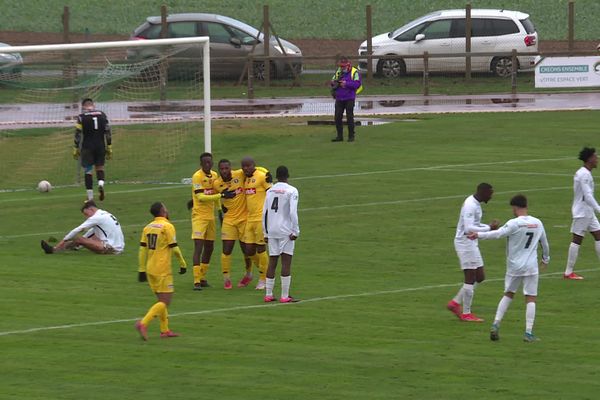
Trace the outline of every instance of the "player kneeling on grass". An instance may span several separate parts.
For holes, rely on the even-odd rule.
[[[150,212],[155,218],[143,230],[140,242],[138,280],[141,282],[148,281],[150,287],[155,294],[158,300],[148,311],[142,320],[136,322],[135,326],[144,341],[148,339],[147,328],[153,318],[158,317],[160,321],[160,338],[166,338],[180,336],[170,330],[168,324],[168,313],[167,308],[171,301],[174,290],[173,279],[171,267],[171,257],[174,253],[180,263],[180,274],[185,274],[187,266],[176,240],[176,234],[174,226],[168,220],[168,210],[162,203],[156,202],[150,207]]]
[[[524,195],[515,195],[510,202],[515,218],[511,219],[503,226],[496,231],[488,232],[473,232],[468,234],[468,238],[472,240],[478,239],[499,239],[507,236],[507,269],[505,277],[505,293],[499,303],[494,321],[490,333],[490,338],[494,341],[499,340],[499,329],[500,323],[512,300],[516,291],[522,283],[526,302],[526,329],[523,341],[533,342],[538,340],[533,332],[536,308],[536,302],[539,275],[537,254],[538,242],[542,247],[542,260],[541,265],[545,268],[549,261],[549,247],[543,224],[540,220],[528,214],[527,199]]]
[[[93,200],[87,200],[82,207],[81,211],[87,219],[80,225],[67,234],[57,246],[53,247],[43,240],[41,242],[41,246],[46,254],[50,254],[66,250],[76,249],[80,247],[84,247],[98,254],[119,254],[125,249],[124,237],[119,222],[113,215],[106,211],[98,208]],[[83,235],[78,237],[77,235],[85,230]]]
[[[287,183],[289,176],[288,168],[282,165],[276,169],[276,177],[278,182],[267,191],[263,209],[263,229],[265,240],[268,244],[269,260],[266,278],[266,290],[264,301],[269,302],[275,301],[273,294],[276,267],[280,255],[282,260],[281,283],[281,296],[279,302],[284,303],[297,301],[288,294],[291,281],[291,263],[296,240],[300,233],[298,220],[297,209],[299,195],[297,189]]]

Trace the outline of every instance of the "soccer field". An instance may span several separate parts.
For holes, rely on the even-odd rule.
[[[159,339],[157,320],[150,327],[150,340],[142,343],[133,325],[155,300],[146,283],[136,282],[138,241],[141,230],[150,219],[149,204],[162,200],[170,209],[183,253],[191,265],[190,221],[185,205],[191,189],[184,185],[109,185],[103,207],[119,218],[126,236],[126,252],[120,256],[99,256],[83,251],[47,256],[39,247],[39,239],[60,238],[83,220],[78,209],[85,194],[82,188],[59,188],[46,195],[31,191],[0,193],[0,270],[3,284],[0,326],[0,398],[13,399],[493,399],[537,398],[593,399],[598,397],[598,347],[600,270],[590,236],[584,241],[576,268],[587,279],[578,282],[562,280],[570,234],[572,178],[580,163],[576,156],[583,145],[597,145],[600,112],[502,113],[415,116],[415,120],[358,128],[356,143],[330,143],[333,127],[303,126],[292,120],[216,122],[213,130],[215,159],[231,158],[236,166],[243,155],[254,155],[258,163],[273,170],[282,163],[290,167],[290,183],[300,190],[300,234],[293,263],[291,294],[303,301],[295,304],[263,304],[261,294],[252,288],[222,290],[219,257],[221,246],[217,241],[208,277],[212,287],[200,292],[192,291],[192,274],[175,275],[176,294],[170,309],[170,326],[181,338]],[[508,200],[519,192],[529,197],[530,213],[544,222],[551,246],[551,262],[540,283],[535,330],[541,342],[523,343],[525,308],[522,294],[517,294],[502,324],[500,342],[489,341],[489,328],[503,290],[505,241],[481,241],[488,280],[476,289],[472,310],[486,320],[484,324],[462,323],[444,308],[461,285],[462,277],[452,243],[461,203],[482,180],[491,183],[496,191],[490,203],[483,206],[484,221],[512,219]],[[232,272],[236,280],[242,276],[242,259],[236,247]],[[181,160],[192,160],[202,147],[181,147]],[[196,162],[176,168],[194,173]]]

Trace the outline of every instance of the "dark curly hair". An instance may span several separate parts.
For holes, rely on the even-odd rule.
[[[584,163],[588,161],[590,157],[592,157],[595,153],[595,148],[588,147],[584,147],[579,153],[578,159],[584,162]]]

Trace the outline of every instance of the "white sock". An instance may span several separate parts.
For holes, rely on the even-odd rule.
[[[578,244],[571,242],[570,247],[569,245],[567,264],[565,272],[565,275],[569,275],[572,273],[577,259],[580,246]],[[596,250],[598,254],[598,247],[596,247]]]
[[[470,314],[471,312],[471,306],[474,294],[474,285],[465,283],[464,285],[463,283],[463,314]]]
[[[275,283],[275,279],[267,278],[266,279],[266,291],[265,295],[268,296],[272,296],[273,294],[273,290]]]
[[[464,291],[463,287],[460,288],[460,289],[455,296],[454,295],[453,301],[459,304],[462,304]]]
[[[104,180],[98,180],[98,186],[104,186],[104,182],[105,184]]]
[[[511,298],[507,296],[503,296],[498,305],[494,323],[495,324],[499,325],[505,313],[508,309],[510,305],[512,300]]]
[[[94,193],[92,189],[88,189],[90,190],[86,190],[88,200],[93,200]]]
[[[599,259],[600,257],[600,241],[596,241],[594,242],[595,244],[595,250],[598,257]]]
[[[289,291],[291,280],[291,276],[281,276],[281,298],[285,298],[289,297]]]
[[[526,333],[532,334],[530,333],[532,333],[535,317],[536,307],[536,303],[534,302],[528,302],[526,306]]]

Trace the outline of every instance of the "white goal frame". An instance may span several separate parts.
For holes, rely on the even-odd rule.
[[[204,143],[206,152],[211,152],[211,113],[210,80],[210,44],[209,37],[203,36],[201,37],[195,37],[168,39],[136,40],[118,41],[63,44],[41,45],[19,46],[2,47],[2,53],[23,53],[74,50],[99,49],[120,48],[148,47],[189,44],[203,44],[203,94],[204,116]]]

